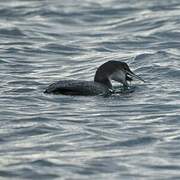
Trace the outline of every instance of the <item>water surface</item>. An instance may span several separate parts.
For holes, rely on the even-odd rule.
[[[180,74],[180,30],[180,4],[178,0],[151,1],[109,0],[94,1],[88,0],[69,0],[35,1],[17,0],[15,1],[0,1],[0,8],[0,117],[0,179],[106,179],[120,179],[159,180],[180,179],[180,84],[179,80]],[[127,62],[133,71],[145,79],[146,83],[135,81],[132,86],[136,86],[135,93],[119,94],[106,98],[96,96],[92,97],[53,95],[43,94],[44,89],[51,83],[60,79],[71,79],[92,80],[97,67],[108,60],[119,60]]]

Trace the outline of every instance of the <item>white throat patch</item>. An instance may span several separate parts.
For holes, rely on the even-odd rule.
[[[121,84],[127,85],[126,77],[126,73],[124,71],[120,70],[118,71],[117,71],[111,74],[110,79],[111,79],[118,82],[123,83]]]

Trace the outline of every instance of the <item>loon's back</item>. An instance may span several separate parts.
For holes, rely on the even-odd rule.
[[[100,83],[91,81],[72,80],[61,80],[63,81],[58,81],[48,86],[46,90],[45,89],[45,93],[61,94],[68,95],[106,95],[110,93],[110,92],[109,88]]]

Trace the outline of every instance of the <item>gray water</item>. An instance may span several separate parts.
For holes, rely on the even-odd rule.
[[[4,1],[0,0],[0,7],[0,135],[0,179],[61,179],[68,180],[73,179],[124,180],[128,179],[141,180],[180,180],[180,174],[180,47],[180,0],[153,0],[149,1],[141,0],[103,0],[99,1],[87,0],[67,0],[31,1],[21,0]],[[49,95],[43,93],[44,89],[52,82],[64,79],[92,80],[97,67],[109,60],[120,60],[128,63],[130,67],[135,73],[144,78],[147,83],[134,82],[135,89],[134,93],[128,93],[113,95],[109,97],[93,96],[89,97],[77,96]]]

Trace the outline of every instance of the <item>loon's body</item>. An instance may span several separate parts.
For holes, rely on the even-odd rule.
[[[112,80],[122,83],[125,88],[128,87],[128,81],[132,81],[133,79],[132,78],[134,77],[143,81],[140,77],[136,75],[131,71],[129,67],[125,62],[115,61],[108,61],[100,66],[97,70],[94,79],[94,81],[90,81],[72,80],[64,80],[58,81],[48,86],[44,93],[48,93],[60,94],[69,95],[107,95],[113,92],[111,81]]]
[[[60,80],[50,85],[45,91],[45,93],[63,94],[66,95],[98,95],[100,94],[105,95],[109,93],[110,91],[108,87],[96,82],[90,81],[72,80]]]

